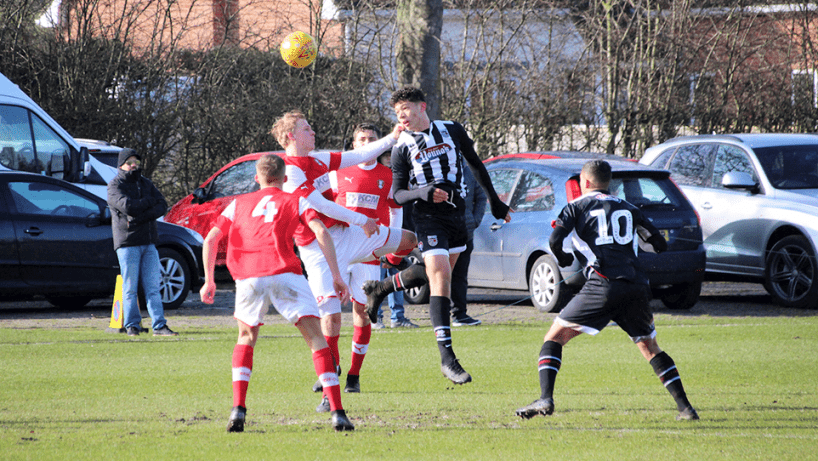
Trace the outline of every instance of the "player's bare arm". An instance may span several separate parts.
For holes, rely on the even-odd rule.
[[[217,247],[218,243],[222,235],[220,228],[214,227],[209,232],[203,243],[203,258],[205,265],[205,282],[200,291],[200,295],[202,302],[209,304],[213,304],[216,288],[214,276]]]
[[[310,228],[316,236],[316,240],[327,261],[333,280],[333,286],[338,296],[342,303],[349,301],[349,289],[346,283],[344,282],[338,267],[334,243],[331,236],[323,223],[317,219],[312,219],[308,224]]]

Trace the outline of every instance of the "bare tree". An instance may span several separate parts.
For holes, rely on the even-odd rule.
[[[438,118],[439,108],[440,40],[443,21],[443,5],[442,0],[398,0],[397,9],[397,21],[400,39],[396,57],[398,72],[402,84],[418,87],[426,94],[427,111],[432,119]]]
[[[77,0],[65,3],[58,28],[41,30],[32,23],[47,5],[33,3],[28,0],[13,0],[13,6],[4,2],[0,14],[28,27],[0,26],[3,39],[0,49],[4,72],[22,87],[74,136],[103,139],[141,151],[145,160],[145,174],[151,176],[170,201],[184,196],[225,163],[248,152],[280,149],[268,133],[275,118],[290,109],[302,109],[319,132],[317,141],[320,148],[340,148],[355,123],[365,120],[383,122],[380,110],[370,110],[366,91],[373,77],[369,69],[349,60],[321,57],[308,69],[289,68],[279,56],[277,36],[296,27],[308,29],[321,42],[325,29],[318,10],[314,12],[315,28],[281,24],[281,29],[265,31],[253,22],[263,12],[264,1],[242,2],[239,10],[235,2],[224,2],[221,36],[212,21],[211,0],[194,0],[183,5],[175,0],[147,0],[131,2],[103,2],[99,0]],[[243,26],[240,30],[229,24],[240,19]]]
[[[144,151],[147,171],[172,200],[183,196],[226,162],[244,153],[279,149],[268,132],[273,120],[287,109],[302,109],[317,130],[319,148],[340,148],[356,122],[373,121],[388,129],[391,108],[387,106],[388,94],[406,83],[422,87],[430,100],[430,116],[461,121],[475,140],[481,157],[527,150],[569,149],[600,150],[636,158],[649,146],[683,132],[780,131],[815,131],[818,118],[814,62],[818,55],[814,30],[818,6],[814,0],[789,6],[793,11],[735,0],[706,3],[719,7],[699,8],[704,3],[691,0],[592,0],[580,3],[557,0],[402,0],[395,5],[374,0],[350,2],[346,11],[333,13],[323,9],[330,3],[313,0],[278,2],[267,0],[65,0],[57,29],[40,28],[34,22],[50,3],[43,0],[10,0],[0,3],[0,67],[75,136],[108,140]],[[288,68],[278,56],[278,41],[295,29],[311,32],[318,42],[320,57],[307,69]]]
[[[442,80],[444,85],[443,117],[464,121],[476,142],[481,156],[488,157],[523,149],[534,150],[540,148],[548,149],[559,135],[560,127],[572,123],[580,117],[578,112],[571,113],[577,106],[578,89],[584,85],[570,76],[580,78],[585,47],[566,10],[555,9],[540,1],[514,2],[499,0],[491,2],[464,2],[461,9],[452,13],[451,22],[462,25],[457,36],[447,41],[444,50],[445,63]]]

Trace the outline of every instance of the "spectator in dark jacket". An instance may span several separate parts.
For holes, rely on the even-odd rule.
[[[468,316],[467,309],[468,270],[470,262],[470,256],[473,250],[473,241],[474,231],[480,224],[484,216],[487,203],[487,198],[483,190],[477,182],[469,168],[464,168],[464,181],[467,187],[467,194],[465,198],[465,219],[468,235],[466,250],[461,253],[452,271],[451,291],[452,307],[451,311],[452,321],[452,326],[461,326],[465,325],[472,326],[479,325],[483,322]]]
[[[108,204],[112,214],[112,226],[114,247],[119,261],[120,271],[123,279],[122,296],[124,319],[123,323],[129,336],[139,335],[141,328],[141,318],[137,298],[138,288],[141,284],[145,294],[148,312],[152,320],[153,336],[173,336],[178,335],[167,326],[160,293],[161,269],[158,252],[155,246],[158,237],[156,220],[164,215],[167,209],[167,203],[158,189],[146,178],[141,176],[141,157],[134,149],[124,148],[118,156],[118,175],[108,185]]]

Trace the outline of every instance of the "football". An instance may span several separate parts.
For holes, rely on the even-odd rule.
[[[317,50],[314,38],[305,32],[297,31],[288,35],[283,41],[280,47],[280,52],[283,59],[288,65],[297,68],[303,68],[311,64],[315,59],[317,55]]]

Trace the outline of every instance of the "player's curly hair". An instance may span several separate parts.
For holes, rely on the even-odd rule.
[[[305,116],[301,111],[295,110],[286,113],[276,120],[271,130],[271,133],[282,147],[286,149],[290,141],[287,135],[295,130],[295,126],[298,120],[302,119],[306,120]]]
[[[276,180],[283,180],[285,176],[285,164],[282,158],[274,154],[265,154],[258,159],[256,163],[256,173],[261,178],[266,178],[266,182],[270,183]]]
[[[401,89],[396,91],[392,95],[390,99],[390,104],[393,108],[397,104],[401,102],[426,102],[425,97],[423,93],[419,88],[413,87],[405,87]]]

